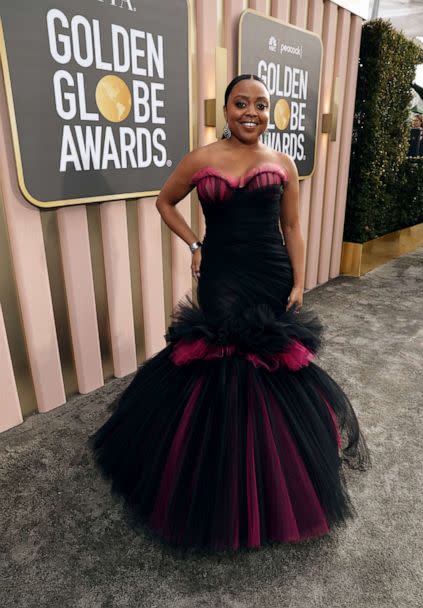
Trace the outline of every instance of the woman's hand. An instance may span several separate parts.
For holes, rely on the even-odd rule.
[[[293,308],[295,312],[299,313],[303,303],[303,293],[304,289],[298,286],[294,286],[292,289],[290,294],[288,298],[288,303],[286,309],[287,311],[292,308]]]
[[[201,254],[201,247],[200,247],[192,254],[192,258],[191,267],[192,275],[197,281],[200,276]]]

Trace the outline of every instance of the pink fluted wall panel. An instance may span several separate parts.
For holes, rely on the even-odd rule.
[[[87,393],[103,385],[104,381],[103,376],[93,279],[86,207],[82,205],[66,207],[57,210],[57,217],[68,313],[69,317],[73,352],[79,392]]]
[[[326,167],[328,141],[329,135],[321,133],[321,118],[323,113],[329,113],[332,89],[335,52],[337,15],[338,7],[331,2],[327,2],[324,7],[323,30],[323,67],[320,102],[316,166],[313,178],[310,208],[310,213],[306,262],[306,273],[305,288],[315,287],[317,283],[318,259],[320,246],[322,214]]]
[[[290,12],[290,0],[272,0],[271,7],[271,15],[285,22],[289,22]]]
[[[311,198],[313,183],[313,177],[309,177],[301,182],[300,199],[300,219],[305,245],[305,250],[307,255],[310,212]],[[309,0],[309,6],[307,24],[307,29],[317,34],[321,37],[323,20],[323,0]],[[318,119],[317,123],[319,128],[320,123]],[[318,133],[316,133],[317,140],[319,137]],[[317,154],[317,147],[316,149],[316,156]],[[320,114],[319,110],[318,117]]]
[[[199,147],[216,140],[216,129],[213,127],[207,127],[203,124],[205,123],[204,102],[207,99],[212,99],[216,97],[215,84],[215,50],[218,42],[217,21],[217,2],[210,2],[210,0],[197,0],[195,17],[196,21],[197,38],[196,42],[197,46],[197,96],[198,110],[197,114],[198,120],[197,129],[198,137],[197,146]],[[199,239],[203,237],[205,230],[204,214],[199,209]]]
[[[21,423],[23,419],[14,375],[4,321],[2,308],[0,302],[0,385],[2,388],[2,393],[0,409],[0,433]]]
[[[191,263],[192,255],[186,243],[178,236],[172,232],[171,237],[172,280],[172,300],[174,305],[190,290],[192,286]],[[191,195],[189,195],[182,200],[177,205],[178,210],[182,215],[188,225],[191,225]]]
[[[125,201],[115,201],[111,203],[103,203],[100,208],[101,224],[107,293],[107,297],[114,373],[115,377],[123,377],[136,370],[137,366],[134,323],[133,318],[132,295],[130,268],[127,224],[126,205]]]
[[[2,189],[14,271],[30,367],[39,411],[46,412],[66,402],[49,281],[40,215],[40,211],[25,201],[19,189],[7,109],[3,74],[0,78],[0,181]]]
[[[165,346],[165,318],[164,295],[162,246],[161,225],[161,217],[156,206],[157,197],[148,197],[137,202],[139,233],[140,270],[141,277],[143,318],[144,322],[145,356],[149,358]]]
[[[300,221],[305,247],[307,249],[307,232],[311,190],[311,181],[309,177],[300,181],[299,188],[299,211]],[[291,0],[290,15],[290,22],[291,24],[301,28],[306,29],[307,25],[307,14],[308,4],[307,0]]]
[[[307,18],[308,0],[291,0],[290,13],[290,23],[297,26],[305,29],[307,24]]]
[[[332,252],[330,266],[330,279],[339,275],[342,250],[343,234],[347,193],[353,124],[360,45],[362,28],[362,18],[352,15],[351,19],[346,80],[345,86],[344,107],[340,138],[339,168],[336,197],[337,202],[335,213],[333,231]]]
[[[198,146],[202,146],[215,140],[216,136],[214,127],[204,127],[204,121],[205,117],[204,112],[204,99],[211,99],[215,97],[215,49],[217,45],[217,3],[209,0],[197,0],[196,5],[197,50],[197,88],[198,110],[197,114],[198,118]]]
[[[317,280],[319,284],[327,281],[329,277],[335,209],[336,205],[341,203],[337,201],[337,179],[341,169],[339,164],[340,137],[343,118],[343,109],[348,53],[348,45],[343,42],[349,39],[350,22],[351,18],[349,12],[341,8],[338,13],[338,25],[334,74],[334,78],[339,77],[339,92],[337,129],[335,141],[328,141],[328,150],[325,185],[323,212],[322,216],[321,239]]]
[[[266,14],[266,0],[250,0],[249,4],[249,8],[254,9],[263,13]]]
[[[244,5],[243,0],[226,0],[224,3],[224,44],[227,50],[227,63],[228,83],[238,72],[237,67],[238,59],[238,33],[239,19],[241,14],[244,9]]]

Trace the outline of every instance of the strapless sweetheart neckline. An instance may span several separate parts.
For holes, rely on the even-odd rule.
[[[194,173],[191,178],[191,185],[195,185],[204,177],[212,175],[216,176],[224,180],[233,188],[243,188],[251,179],[260,174],[269,171],[280,175],[285,183],[288,181],[288,175],[286,169],[275,163],[263,163],[253,167],[239,177],[230,175],[218,168],[210,165],[201,168]]]

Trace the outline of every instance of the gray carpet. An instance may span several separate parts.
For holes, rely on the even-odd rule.
[[[423,503],[422,448],[423,352],[423,249],[397,259],[359,279],[341,276],[305,294],[305,306],[313,306],[327,326],[327,344],[319,362],[344,387],[356,410],[373,456],[373,468],[364,473],[346,469],[348,485],[359,516],[345,528],[327,537],[295,545],[286,545],[234,555],[202,556],[190,554],[183,558],[133,529],[123,514],[122,509],[94,468],[86,446],[86,437],[108,417],[107,405],[131,380],[114,380],[89,396],[78,396],[56,411],[31,416],[20,426],[0,435],[0,479],[1,501],[0,528],[0,606],[6,607],[138,608],[309,608],[326,606],[330,608],[415,608],[423,606]]]

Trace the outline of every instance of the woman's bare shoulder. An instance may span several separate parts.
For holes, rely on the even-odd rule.
[[[294,159],[290,155],[280,152],[276,152],[277,156],[278,162],[287,172],[290,178],[298,178],[298,173],[296,165]]]
[[[207,165],[213,164],[214,155],[221,147],[221,143],[217,141],[194,149],[187,153],[180,162],[181,169],[182,167],[185,173],[192,174]]]

